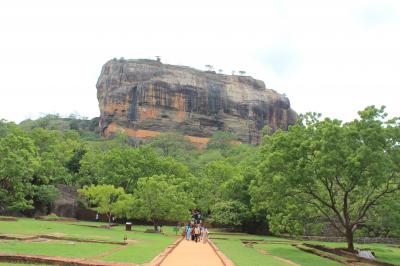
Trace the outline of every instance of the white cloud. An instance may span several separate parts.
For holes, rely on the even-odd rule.
[[[355,117],[357,111],[370,104],[386,104],[391,115],[400,115],[400,108],[397,101],[400,82],[397,76],[400,71],[400,23],[399,19],[400,1],[295,1],[182,1],[176,0],[160,1],[84,1],[19,0],[0,2],[0,72],[2,77],[0,85],[0,117],[17,121],[43,113],[55,112],[65,114],[76,111],[85,116],[92,117],[98,115],[95,84],[102,65],[105,61],[114,57],[137,58],[151,58],[160,54],[165,63],[182,64],[204,69],[204,64],[211,64],[227,73],[233,70],[244,70],[256,78],[264,80],[269,87],[288,95],[295,110],[299,112],[316,111],[325,115],[346,120]]]

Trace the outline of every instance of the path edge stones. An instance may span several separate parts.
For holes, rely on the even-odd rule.
[[[19,254],[6,254],[0,253],[0,262],[32,263],[38,263],[54,265],[77,266],[140,266],[137,264],[130,263],[114,262],[109,262],[92,260],[90,261],[84,259],[78,258],[55,257],[35,255]]]
[[[224,266],[235,266],[235,264],[221,251],[219,249],[209,238],[208,241],[208,242],[214,251],[222,262]]]
[[[166,258],[179,244],[184,238],[185,237],[181,237],[176,240],[170,245],[162,252],[157,256],[148,264],[144,264],[144,265],[153,266],[158,266],[162,264],[162,263]]]

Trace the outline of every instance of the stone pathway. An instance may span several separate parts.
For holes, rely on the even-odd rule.
[[[202,242],[198,243],[191,241],[182,240],[178,245],[165,259],[161,264],[161,266],[220,266],[224,265],[221,260],[213,249],[208,243],[204,244]]]

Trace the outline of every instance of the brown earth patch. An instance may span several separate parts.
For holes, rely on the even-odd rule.
[[[100,261],[94,260],[76,259],[72,258],[56,257],[44,256],[32,255],[10,254],[6,254],[0,253],[0,262],[26,263],[47,264],[55,265],[70,266],[138,266],[138,264],[127,263],[109,262]]]
[[[98,240],[94,239],[83,239],[71,237],[60,237],[49,235],[38,235],[37,237],[55,240],[62,240],[78,242],[95,243],[107,244],[122,245],[126,245],[126,243],[117,241]]]
[[[16,240],[23,241],[32,240],[38,238],[37,236],[33,236],[17,235],[0,235],[0,239],[5,240]]]
[[[9,240],[30,241],[35,241],[39,239],[55,240],[68,241],[78,242],[95,243],[105,244],[122,245],[126,245],[128,244],[124,242],[114,241],[101,240],[93,239],[83,239],[71,237],[67,237],[50,235],[44,235],[24,236],[16,236],[4,235],[0,235],[0,239]]]
[[[54,241],[46,238],[34,238],[36,239],[23,240],[26,242],[47,242]]]
[[[348,266],[356,265],[357,261],[346,258],[345,258],[338,256],[334,256],[328,253],[325,253],[315,249],[301,245],[293,244],[292,246],[296,247],[297,248],[302,251],[315,255],[319,256],[323,258],[329,259]]]
[[[46,235],[58,237],[63,237],[67,235],[65,233],[61,233],[58,232],[49,234]]]
[[[18,219],[14,217],[0,217],[0,221],[10,221],[8,222],[18,221]]]
[[[34,219],[38,220],[49,221],[66,222],[74,222],[79,221],[75,218],[68,218],[64,217],[56,218],[58,217],[51,218],[53,217],[48,217],[40,216],[42,217],[37,217]]]
[[[359,257],[355,254],[342,249],[336,248],[331,248],[319,245],[305,244],[303,244],[304,246],[326,252],[334,254],[340,256],[345,257],[352,260],[352,262],[358,262],[365,263],[370,265],[385,266],[396,266],[393,264],[388,263],[384,262],[381,262],[376,260],[372,260],[364,258]]]

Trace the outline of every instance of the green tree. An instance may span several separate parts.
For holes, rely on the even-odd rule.
[[[137,180],[141,177],[146,177],[154,175],[165,174],[173,175],[177,177],[184,177],[189,174],[187,167],[182,164],[177,162],[171,158],[160,157],[151,147],[142,146],[138,148],[134,148],[129,146],[123,146],[121,147],[116,147],[110,150],[103,152],[99,152],[95,149],[91,150],[85,154],[80,162],[81,167],[79,173],[80,179],[78,183],[82,185],[99,184],[112,184],[119,187],[123,187],[129,193],[133,191],[136,186]]]
[[[135,218],[145,219],[153,223],[155,230],[157,230],[157,226],[163,221],[175,221],[188,220],[190,217],[190,210],[193,206],[193,200],[190,194],[184,191],[177,185],[173,184],[174,177],[163,175],[155,175],[153,176],[140,178],[137,183],[137,187],[134,192],[135,203],[130,214],[130,217]]]
[[[221,150],[222,154],[224,151],[229,150],[231,149],[235,141],[237,141],[237,137],[232,133],[230,132],[218,131],[211,137],[207,145],[207,149],[217,149]]]
[[[390,237],[400,237],[400,193],[394,193],[384,198],[377,204],[373,206],[365,221],[364,225],[367,230],[369,235],[373,236]]]
[[[59,189],[52,185],[41,185],[39,186],[34,186],[34,194],[33,198],[34,200],[35,210],[42,210],[47,213],[51,210],[53,202],[58,199],[59,195]]]
[[[0,210],[23,210],[32,208],[32,202],[31,198],[33,191],[31,183],[35,170],[38,165],[37,154],[36,149],[31,139],[25,136],[13,134],[11,133],[4,137],[0,138]]]
[[[210,208],[216,203],[223,198],[221,187],[221,185],[231,179],[236,174],[236,170],[233,166],[229,164],[224,161],[215,161],[208,164],[204,170],[201,179],[198,180],[202,185],[204,189],[201,194],[206,202],[203,203],[202,209],[206,208]]]
[[[169,156],[180,161],[188,159],[189,155],[196,151],[195,146],[183,135],[177,132],[166,132],[168,133],[163,133],[150,139],[149,145],[155,149],[160,152],[161,155],[165,156]]]
[[[68,167],[74,156],[77,150],[82,150],[83,144],[78,133],[74,131],[67,131],[63,132],[55,130],[49,130],[41,128],[34,128],[29,134],[33,140],[38,151],[40,162],[40,164],[35,174],[33,183],[38,184],[47,184],[51,183],[56,184],[61,183],[71,185],[75,173],[70,171]]]
[[[221,201],[214,204],[211,209],[211,216],[209,220],[211,222],[218,225],[235,226],[242,225],[244,221],[250,217],[251,215],[250,211],[247,206],[239,201],[233,200],[229,200],[227,201]]]
[[[81,195],[88,200],[89,205],[93,207],[91,208],[101,214],[106,214],[108,218],[110,225],[111,223],[111,218],[116,210],[120,215],[121,211],[121,205],[118,201],[125,201],[128,196],[124,191],[122,187],[116,188],[112,185],[100,185],[96,186],[92,185],[93,186],[86,186],[78,190]]]
[[[273,202],[294,202],[290,205],[282,204],[281,208],[289,207],[293,212],[303,212],[305,208],[291,208],[293,205],[309,207],[314,213],[324,217],[347,239],[348,250],[354,251],[353,239],[355,230],[364,222],[371,207],[375,205],[387,195],[398,190],[400,181],[399,171],[400,165],[400,134],[399,119],[392,119],[385,121],[387,115],[382,108],[378,109],[373,106],[359,112],[360,118],[344,124],[340,121],[327,118],[321,121],[315,114],[308,114],[304,116],[298,125],[290,127],[288,132],[277,131],[274,135],[265,137],[262,152],[263,157],[258,182],[253,183],[254,191],[262,194],[254,197],[254,203],[273,207]],[[283,213],[279,207],[269,209],[271,216],[279,215]],[[297,220],[301,215],[290,215]],[[281,221],[272,219],[272,223]]]

